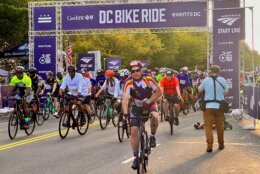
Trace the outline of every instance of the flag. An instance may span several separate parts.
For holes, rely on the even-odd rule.
[[[72,49],[70,44],[70,40],[68,37],[68,51],[67,49],[68,53],[67,51],[68,57],[68,64],[71,65],[72,65]]]

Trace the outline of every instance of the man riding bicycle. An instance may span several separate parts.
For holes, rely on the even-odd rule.
[[[78,98],[76,102],[74,101],[75,105],[76,103],[78,107],[80,112],[83,113],[84,113],[83,104],[82,106],[82,101],[84,101],[84,99],[82,95],[83,93],[83,88],[82,90],[83,84],[84,82],[83,77],[80,73],[76,73],[76,68],[74,65],[70,65],[69,67],[68,65],[68,74],[64,77],[64,81],[63,81],[61,86],[60,87],[60,95],[61,97],[63,93],[67,86],[69,92],[74,96]],[[86,121],[85,117],[81,115],[82,116],[80,125],[81,123],[82,127],[86,122]],[[73,123],[72,127],[76,127],[78,123],[77,123],[73,121]]]
[[[58,115],[59,114],[58,111],[59,103],[58,99],[60,87],[63,81],[63,76],[61,72],[57,72],[52,91],[52,95],[54,99],[55,111],[54,115]]]
[[[179,98],[182,102],[183,100],[180,91],[178,78],[173,75],[173,71],[169,70],[165,72],[167,76],[161,79],[160,86],[162,90],[164,98],[163,103],[163,108],[165,112],[166,117],[165,120],[168,121],[169,119],[169,109],[168,111],[169,105],[168,100],[172,100],[173,101],[175,114],[174,121],[175,125],[179,125],[179,119],[178,119],[180,107],[179,109]]]
[[[10,82],[7,96],[8,98],[12,95],[17,95],[21,98],[23,98],[25,99],[22,104],[23,104],[25,113],[24,116],[24,121],[21,125],[21,128],[26,129],[30,128],[29,127],[29,104],[32,100],[33,98],[33,94],[31,93],[32,83],[31,78],[24,73],[25,69],[21,66],[17,66],[15,69],[15,74],[12,78]]]
[[[122,104],[122,107],[124,115],[128,115],[128,104],[130,96],[133,100],[133,101],[130,113],[131,139],[131,145],[135,159],[134,159],[132,167],[135,171],[138,167],[138,134],[141,121],[141,118],[138,118],[138,116],[148,115],[152,116],[150,123],[151,130],[150,143],[150,147],[156,147],[156,140],[155,135],[158,127],[159,121],[159,116],[156,101],[162,94],[161,90],[152,77],[141,73],[141,68],[142,70],[142,65],[140,61],[133,61],[130,63],[131,73],[131,78],[126,79]]]

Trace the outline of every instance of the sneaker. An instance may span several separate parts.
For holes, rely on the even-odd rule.
[[[56,110],[54,113],[54,116],[60,115],[59,114]]]
[[[211,153],[212,151],[212,147],[207,147],[206,152]]]
[[[179,121],[178,117],[174,117],[174,123],[177,127],[179,125]]]
[[[223,150],[225,147],[223,143],[220,143],[219,146],[219,150]]]
[[[156,138],[154,137],[150,137],[150,142],[149,143],[151,148],[155,148],[156,146]]]
[[[139,162],[138,158],[135,158],[131,167],[132,167],[133,170],[137,170],[139,166]]]
[[[169,115],[165,116],[165,121],[169,121],[169,116],[167,116]]]

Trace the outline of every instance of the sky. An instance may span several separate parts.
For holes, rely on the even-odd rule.
[[[254,49],[260,53],[260,0],[246,0],[246,4],[245,2],[246,7],[250,7],[252,6],[255,8],[253,9],[254,15]],[[247,9],[246,10],[246,42],[250,47],[252,50],[252,17],[251,10]]]

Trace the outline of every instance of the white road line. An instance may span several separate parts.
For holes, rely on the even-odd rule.
[[[132,157],[128,159],[120,163],[122,164],[126,164],[134,160],[134,157]],[[156,147],[160,146],[160,144],[159,145],[158,143]],[[153,147],[152,150],[154,149]]]
[[[8,124],[8,122],[3,122],[5,123],[0,123],[1,124]]]
[[[227,145],[243,146],[251,146],[260,147],[260,145],[256,144],[248,143],[224,143]],[[205,144],[205,142],[187,142],[183,141],[185,142],[172,142],[170,143],[183,144]],[[217,144],[216,142],[215,144]]]

